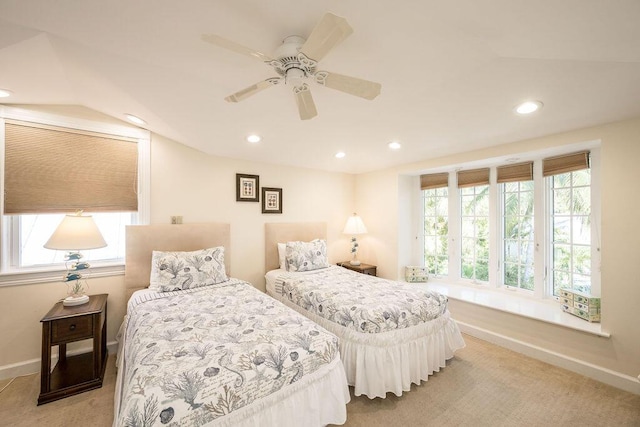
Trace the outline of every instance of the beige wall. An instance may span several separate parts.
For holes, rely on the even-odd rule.
[[[353,210],[355,177],[351,175],[241,161],[211,156],[153,134],[151,145],[151,223],[168,223],[171,215],[183,215],[183,222],[229,222],[231,226],[231,271],[233,276],[249,281],[264,291],[264,222],[278,222],[323,221],[327,223],[328,250],[330,261],[335,262],[349,258],[349,238],[341,233],[347,218]],[[41,349],[41,319],[56,301],[65,296],[66,286],[60,282],[29,285],[0,287],[0,374],[11,365],[29,362],[38,369]],[[235,202],[235,173],[259,174],[261,186],[283,188],[283,214],[261,214],[261,203]],[[125,311],[125,297],[123,276],[89,279],[90,293],[108,293],[108,342],[114,340]]]
[[[403,248],[412,245],[416,235],[406,231],[407,227],[401,227],[398,222],[407,218],[418,222],[419,218],[407,211],[416,209],[406,203],[407,184],[413,184],[405,175],[414,175],[423,170],[569,144],[601,140],[602,190],[602,328],[611,334],[611,339],[603,338],[453,300],[450,306],[454,318],[478,328],[554,352],[634,378],[640,374],[640,321],[638,316],[640,300],[639,268],[640,264],[640,228],[638,224],[640,201],[635,185],[640,182],[640,169],[635,164],[640,157],[640,118],[627,121],[575,131],[417,163],[398,168],[356,176],[356,207],[374,237],[371,248],[374,252],[369,260],[363,253],[362,260],[376,262],[382,275],[388,278],[399,278],[405,262],[410,259]]]

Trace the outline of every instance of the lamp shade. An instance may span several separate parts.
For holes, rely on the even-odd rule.
[[[367,233],[367,229],[362,220],[355,212],[353,215],[349,217],[345,225],[343,232],[345,234],[349,234],[354,235]]]
[[[48,249],[63,250],[80,250],[101,248],[107,246],[103,237],[93,219],[92,216],[77,214],[75,215],[66,215],[58,226],[49,240],[45,243],[44,247]]]

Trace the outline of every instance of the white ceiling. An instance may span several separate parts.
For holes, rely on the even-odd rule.
[[[356,0],[188,0],[0,0],[0,88],[12,90],[14,96],[0,100],[4,104],[80,105],[122,120],[125,112],[144,118],[150,130],[213,155],[334,171],[359,173],[469,150],[619,120],[640,115],[640,1],[636,0],[466,0],[378,1]],[[300,121],[291,89],[279,84],[237,104],[226,103],[223,97],[276,74],[268,65],[201,41],[201,34],[216,34],[270,55],[286,35],[308,36],[317,21],[328,11],[346,18],[355,32],[322,60],[319,68],[382,83],[382,94],[370,102],[311,83],[319,116],[309,121]],[[530,117],[517,116],[513,106],[529,98],[543,101],[544,108]],[[263,136],[263,142],[252,146],[244,138],[254,132]],[[402,142],[402,149],[392,153],[386,144],[393,139]],[[333,156],[340,149],[348,155],[341,160]]]

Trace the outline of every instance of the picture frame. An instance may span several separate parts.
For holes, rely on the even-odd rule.
[[[262,214],[282,214],[282,188],[274,188],[262,187]]]
[[[236,175],[236,201],[249,202],[259,202],[259,175],[242,174],[238,173]]]

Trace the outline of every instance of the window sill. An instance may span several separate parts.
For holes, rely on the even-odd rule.
[[[430,281],[424,284],[428,289],[443,294],[450,298],[529,318],[572,329],[602,337],[610,337],[609,333],[602,331],[601,323],[592,323],[562,311],[559,304],[551,300],[538,300],[519,295],[515,295],[502,291],[435,281]]]
[[[15,271],[0,273],[0,287],[16,286],[43,283],[60,282],[65,275],[67,270],[63,267],[55,267],[57,268],[46,269]],[[89,271],[86,277],[93,278],[114,276],[124,274],[124,262],[118,263],[102,264],[98,266],[92,266]]]

